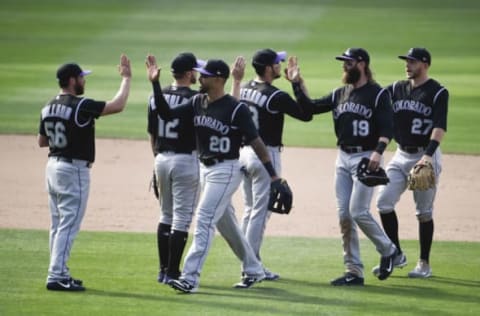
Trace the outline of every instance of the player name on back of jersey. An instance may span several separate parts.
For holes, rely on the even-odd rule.
[[[413,111],[417,113],[422,114],[426,116],[430,116],[432,109],[431,107],[426,105],[421,102],[414,100],[398,100],[393,103],[393,110],[395,113],[401,111]]]
[[[180,95],[164,93],[164,97],[169,106],[174,107],[184,103],[188,100],[187,99]]]
[[[42,110],[42,119],[44,119],[48,117],[56,117],[67,120],[69,119],[72,113],[72,108],[62,104],[50,104],[45,106]]]
[[[248,101],[253,103],[263,108],[265,104],[268,99],[268,97],[257,90],[246,88],[242,88],[240,92],[240,99],[243,101]]]
[[[230,131],[230,127],[222,122],[212,117],[208,116],[200,115],[196,115],[194,118],[194,126],[196,127],[200,126],[209,128],[219,132],[223,135],[227,135]]]
[[[372,116],[372,109],[364,105],[351,102],[344,102],[346,103],[341,103],[334,109],[333,110],[333,114],[335,118],[338,118],[341,114],[346,113],[354,113],[364,117],[368,119]]]

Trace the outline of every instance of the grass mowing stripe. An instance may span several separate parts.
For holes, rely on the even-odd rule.
[[[83,315],[87,314],[120,315],[156,314],[183,315],[187,313],[198,315],[383,315],[418,315],[423,314],[454,315],[461,311],[462,315],[477,315],[480,311],[478,304],[480,293],[476,290],[480,285],[480,259],[478,255],[479,243],[435,241],[431,258],[434,277],[426,280],[408,279],[405,274],[414,266],[418,252],[418,241],[403,241],[402,245],[409,261],[407,268],[395,270],[392,276],[386,281],[378,281],[369,271],[378,261],[379,257],[369,240],[361,239],[362,257],[364,261],[366,286],[362,288],[336,288],[329,285],[329,281],[342,273],[341,239],[327,239],[272,237],[266,238],[262,252],[265,265],[282,275],[278,282],[263,282],[250,290],[242,291],[231,287],[240,277],[240,264],[223,239],[216,237],[202,272],[200,292],[191,296],[178,294],[168,287],[156,282],[157,266],[156,241],[154,233],[118,233],[81,231],[75,243],[69,265],[73,275],[83,279],[87,287],[86,293],[62,293],[45,291],[44,285],[48,260],[48,231],[0,229],[0,314],[5,315],[34,314],[39,315]]]
[[[55,0],[38,2],[33,0],[17,1],[2,1],[0,16],[0,37],[4,40],[0,56],[0,69],[3,75],[0,79],[0,133],[31,133],[37,129],[39,111],[44,102],[59,91],[55,84],[54,71],[61,62],[73,60],[94,71],[87,81],[87,96],[104,100],[113,97],[120,82],[115,68],[120,52],[126,52],[132,60],[134,74],[129,104],[124,114],[98,124],[100,137],[119,137],[144,139],[146,126],[145,104],[151,88],[145,78],[144,59],[148,52],[156,54],[163,68],[162,85],[171,82],[168,70],[171,59],[180,51],[191,50],[204,59],[220,57],[231,63],[236,55],[244,55],[249,61],[255,50],[264,47],[286,50],[291,54],[299,56],[301,68],[311,95],[317,97],[323,96],[341,84],[341,65],[332,58],[350,46],[362,46],[368,49],[372,57],[372,67],[377,80],[383,85],[404,78],[404,66],[397,56],[406,52],[409,47],[419,45],[429,47],[433,57],[431,76],[447,86],[450,92],[450,106],[449,129],[441,148],[445,152],[480,154],[480,146],[469,146],[480,142],[480,125],[470,122],[477,112],[473,107],[480,96],[477,88],[480,84],[480,62],[474,53],[480,50],[480,25],[476,18],[480,13],[480,2],[473,0],[459,2],[448,0],[439,2],[435,0],[390,2],[377,0],[355,1],[351,0],[318,2],[305,0],[298,2],[265,0],[261,1],[224,1],[206,0],[200,5],[194,0],[177,2],[144,0],[134,1],[84,1],[80,4]],[[333,132],[324,133],[330,124],[328,115],[309,125],[287,119],[285,141],[286,146],[335,146]],[[284,90],[291,91],[290,85],[283,80],[274,83]],[[253,77],[253,69],[247,67],[246,78]]]

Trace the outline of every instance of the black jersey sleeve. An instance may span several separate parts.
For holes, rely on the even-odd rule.
[[[153,88],[155,111],[161,118],[165,120],[169,120],[175,118],[183,118],[181,119],[191,118],[193,121],[193,110],[192,99],[191,99],[185,103],[174,108],[170,108],[170,107],[164,97],[160,85],[159,81],[155,81],[151,83]]]
[[[393,109],[392,109],[390,93],[386,89],[382,89],[378,94],[376,99],[375,106],[375,118],[376,126],[378,131],[379,137],[385,137],[392,140],[393,134]]]
[[[148,133],[155,136],[158,130],[158,117],[155,112],[155,102],[154,97],[153,95],[149,97],[148,108],[147,112],[148,114],[147,118],[148,120],[147,125],[147,129]]]
[[[447,123],[448,103],[449,95],[448,90],[442,87],[437,93],[434,98],[433,103],[433,128],[440,128],[447,132]]]
[[[277,111],[288,114],[290,116],[303,121],[312,121],[312,107],[307,104],[303,103],[299,103],[294,100],[288,93],[281,91],[275,95],[269,104],[269,109]]]
[[[249,144],[253,140],[259,136],[258,132],[252,119],[251,113],[246,104],[242,103],[239,103],[233,114],[233,121],[232,119],[233,124],[237,126],[244,137],[245,144]]]
[[[332,110],[334,106],[334,97],[333,93],[319,99],[310,99],[304,92],[301,88],[299,83],[292,83],[292,87],[296,98],[298,103],[303,108],[310,108],[311,113],[314,114],[326,113]]]

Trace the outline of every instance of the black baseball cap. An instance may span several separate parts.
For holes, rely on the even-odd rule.
[[[56,76],[59,81],[63,82],[68,81],[69,78],[73,77],[84,76],[89,74],[93,71],[87,70],[82,70],[80,66],[78,64],[74,63],[67,63],[62,65],[58,68]]]
[[[406,55],[397,56],[401,59],[407,60],[407,59],[411,60],[415,60],[426,63],[429,65],[431,64],[431,56],[427,49],[423,48],[417,48],[419,47],[414,48],[411,48]]]
[[[202,67],[205,63],[206,62],[202,60],[198,60],[193,53],[187,52],[183,52],[185,53],[181,53],[172,61],[171,65],[171,69],[172,73],[183,73],[187,71],[190,71],[197,67]]]
[[[368,52],[365,49],[361,48],[348,48],[342,55],[334,57],[338,60],[344,61],[346,60],[350,60],[359,62],[364,61],[368,66],[370,59]]]
[[[221,77],[227,79],[229,78],[230,71],[229,67],[223,60],[217,59],[212,59],[207,61],[205,65],[201,67],[195,67],[194,69],[203,75],[209,77]]]
[[[252,65],[267,66],[275,64],[277,64],[286,60],[287,54],[285,51],[276,52],[271,49],[264,49],[257,51],[254,55],[252,61]]]

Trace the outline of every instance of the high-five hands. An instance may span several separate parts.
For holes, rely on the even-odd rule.
[[[158,81],[160,73],[160,69],[161,70],[157,65],[155,56],[151,55],[148,55],[145,62],[147,70],[147,76],[150,81]]]

